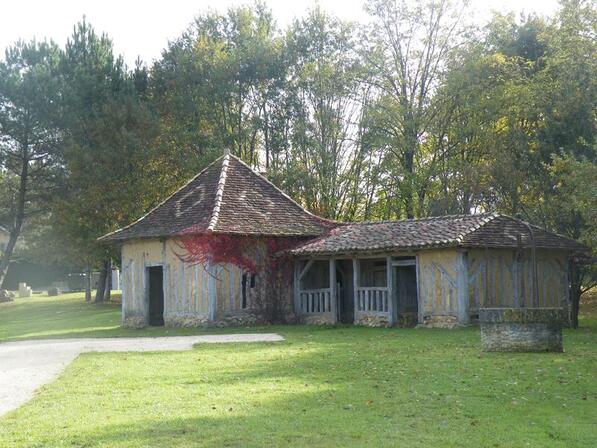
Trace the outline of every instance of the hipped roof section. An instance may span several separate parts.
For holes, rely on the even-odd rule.
[[[338,255],[342,254],[379,253],[395,251],[411,251],[424,249],[450,247],[475,248],[530,248],[534,239],[534,246],[539,249],[556,249],[577,252],[586,252],[590,249],[576,241],[508,216],[494,213],[472,215],[455,215],[397,221],[391,221],[356,223],[338,227],[324,235],[294,248],[290,253],[296,256]]]
[[[313,237],[325,233],[339,224],[311,214],[274,185],[235,156],[226,154],[207,167],[176,192],[144,216],[133,223],[100,238],[101,241],[124,241],[134,239],[155,238],[195,234],[213,233],[264,236],[298,236]]]

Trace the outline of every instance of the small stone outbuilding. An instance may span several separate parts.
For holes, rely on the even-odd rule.
[[[568,262],[573,254],[586,251],[586,247],[575,241],[511,217],[493,213],[447,216],[409,220],[360,223],[337,223],[311,214],[258,173],[234,156],[227,154],[214,162],[161,204],[133,224],[100,238],[104,241],[122,243],[123,324],[131,326],[160,325],[184,326],[248,324],[273,320],[319,324],[350,323],[375,326],[416,325],[449,327],[477,322],[480,308],[521,307],[569,308]]]

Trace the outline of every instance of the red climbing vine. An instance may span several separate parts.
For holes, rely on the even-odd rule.
[[[250,250],[249,243],[246,238],[240,238],[235,236],[220,234],[200,234],[198,235],[186,235],[181,238],[179,246],[185,251],[178,256],[183,262],[191,264],[222,264],[230,263],[250,273],[257,273],[257,267],[255,261],[250,255]]]
[[[177,256],[184,262],[190,264],[232,264],[251,274],[258,274],[263,280],[263,294],[256,298],[255,306],[267,321],[274,322],[282,321],[286,318],[281,298],[288,294],[288,290],[292,281],[292,264],[285,252],[302,242],[305,238],[291,237],[257,236],[247,236],[209,233],[205,234],[182,235],[179,241],[179,247],[184,250]]]

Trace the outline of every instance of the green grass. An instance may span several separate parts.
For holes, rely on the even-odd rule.
[[[501,354],[480,352],[479,329],[446,330],[295,327],[267,327],[286,336],[286,342],[245,345],[200,345],[190,352],[89,354],[81,355],[57,381],[43,388],[33,401],[0,419],[0,446],[21,447],[217,447],[310,446],[501,447],[589,447],[597,444],[597,390],[595,374],[597,370],[597,320],[586,314],[581,330],[565,330],[565,354]],[[111,305],[86,305],[66,296],[52,301],[42,299],[0,307],[0,336],[11,339],[27,337],[77,335],[105,336],[131,334],[118,328],[118,310]],[[48,314],[54,316],[47,331],[42,324],[27,321]],[[6,312],[21,316],[22,322],[7,323]],[[59,307],[61,318],[50,311]],[[26,309],[37,310],[28,317]]]
[[[120,304],[114,303],[107,303],[97,304],[84,302],[84,293],[72,293],[50,298],[44,294],[0,304],[0,342],[29,339],[88,337],[127,337],[150,336],[185,335],[207,333],[203,328],[172,328],[154,327],[141,330],[122,328],[121,323]],[[241,331],[235,328],[231,331]]]

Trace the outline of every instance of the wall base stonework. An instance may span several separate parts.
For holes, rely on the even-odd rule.
[[[565,320],[565,312],[559,308],[487,308],[480,310],[481,342],[484,351],[525,352],[563,352],[562,324]]]
[[[220,317],[215,321],[210,323],[211,326],[220,327],[247,326],[252,326],[256,325],[265,324],[264,320],[256,313],[248,312],[236,313],[225,314]]]
[[[200,327],[209,325],[209,320],[208,315],[204,314],[164,314],[164,325],[167,327]]]
[[[364,313],[356,313],[354,323],[356,325],[372,327],[389,327],[390,323],[389,316],[385,315]]]
[[[333,318],[331,314],[311,314],[302,316],[301,320],[303,324],[310,325],[332,325],[336,323]]]
[[[122,323],[123,327],[128,328],[142,328],[147,326],[148,324],[147,318],[143,315],[129,315],[124,317]]]
[[[418,313],[398,313],[396,321],[395,326],[402,328],[413,328],[417,326],[418,322]]]
[[[444,315],[435,315],[433,316],[424,316],[422,324],[417,325],[417,327],[430,328],[435,328],[450,329],[455,328],[459,326],[458,320],[456,316]]]

